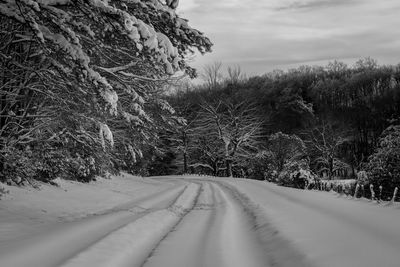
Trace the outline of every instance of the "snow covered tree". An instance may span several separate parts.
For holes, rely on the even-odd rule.
[[[189,142],[190,126],[191,125],[186,122],[182,122],[178,127],[176,127],[171,139],[175,142],[176,153],[177,152],[179,156],[177,157],[181,156],[183,169],[183,173],[188,173],[189,171],[189,166],[188,168],[189,162],[189,151],[188,153],[189,147]]]
[[[160,90],[176,71],[184,71],[190,76],[196,76],[195,70],[187,64],[186,57],[197,50],[201,53],[209,52],[212,44],[202,33],[188,25],[188,21],[178,16],[175,11],[178,1],[171,1],[168,5],[157,0],[117,1],[95,0],[0,0],[0,29],[1,33],[0,62],[1,67],[0,92],[0,172],[2,174],[6,160],[3,152],[15,149],[22,150],[29,146],[35,150],[39,147],[45,149],[45,144],[50,144],[50,148],[63,147],[66,142],[77,148],[85,144],[91,152],[74,151],[75,158],[82,158],[82,154],[103,153],[111,157],[116,157],[120,154],[129,153],[132,160],[141,155],[143,146],[152,144],[157,129],[167,122],[173,115],[173,110],[166,102],[159,99]],[[109,159],[109,165],[113,166],[115,160]],[[88,162],[92,159],[85,156]]]
[[[296,162],[303,160],[307,157],[306,147],[302,139],[295,135],[290,135],[280,132],[273,134],[269,137],[267,145],[268,151],[270,151],[272,161],[276,171],[279,173],[283,171],[285,166],[289,164],[292,165]]]
[[[276,168],[274,162],[274,156],[272,152],[268,150],[263,149],[254,155],[254,157],[248,159],[247,162],[247,167],[248,177],[252,179],[265,180],[273,181],[277,173]]]
[[[301,172],[308,171],[309,169],[309,161],[304,141],[296,135],[291,135],[280,132],[270,135],[266,144],[266,148],[258,153],[255,159],[256,164],[258,160],[258,169],[263,170],[265,178],[276,181],[285,186],[296,186],[296,179],[293,178]]]
[[[311,162],[316,173],[322,175],[325,173],[329,179],[332,179],[333,175],[339,172],[347,171],[349,169],[349,165],[340,159],[339,155],[339,151],[340,147],[348,141],[347,134],[339,129],[334,128],[333,124],[322,122],[321,125],[313,128],[307,133],[307,137],[306,142],[312,162]]]
[[[194,170],[199,169],[207,170],[207,173],[210,173],[214,176],[218,176],[224,162],[224,152],[223,148],[221,144],[221,140],[215,138],[215,136],[205,134],[205,133],[198,128],[194,128],[191,135],[192,140],[189,147],[190,155],[192,161],[190,165]]]
[[[232,168],[233,163],[237,162],[241,158],[246,158],[252,153],[257,151],[258,138],[260,137],[260,133],[262,121],[257,115],[256,110],[248,104],[242,102],[237,104],[218,102],[218,104],[214,105],[206,103],[202,106],[202,110],[200,115],[198,124],[200,129],[202,129],[202,134],[207,135],[214,140],[218,140],[223,151],[223,155],[226,169],[226,174],[229,178],[233,175]]]
[[[392,192],[394,188],[400,186],[400,125],[392,125],[385,130],[382,134],[379,139],[378,146],[374,154],[369,157],[369,161],[367,167],[369,174],[370,181],[379,185],[383,185],[387,189],[392,189],[387,191]]]

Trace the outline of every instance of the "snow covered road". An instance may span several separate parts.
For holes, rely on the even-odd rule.
[[[215,178],[204,178],[192,177],[160,177],[143,179],[143,183],[148,183],[158,188],[144,186],[141,190],[154,190],[146,196],[134,199],[97,215],[61,224],[46,231],[42,231],[20,241],[0,246],[0,267],[11,267],[27,266],[40,267],[53,266],[74,267],[83,266],[112,267],[133,266],[156,267],[202,267],[323,266],[372,266],[400,266],[400,210],[394,207],[383,207],[373,203],[342,198],[330,193],[298,190],[280,187],[266,182],[241,179]],[[0,233],[2,225],[0,220]]]
[[[240,179],[224,181],[251,198],[251,204],[258,204],[254,209],[257,214],[258,220],[259,236],[269,236],[269,228],[274,227],[283,240],[289,241],[290,245],[303,255],[312,266],[331,267],[335,266],[370,267],[382,266],[389,267],[400,267],[400,211],[398,206],[379,205],[375,203],[364,200],[349,198],[332,193],[316,191],[306,191],[280,187],[270,183]],[[287,266],[297,266],[295,265],[283,265]]]
[[[268,266],[267,260],[264,256],[261,246],[255,233],[252,229],[252,225],[251,220],[237,201],[231,195],[227,190],[223,190],[221,186],[211,182],[202,182],[202,190],[193,209],[189,212],[175,228],[154,250],[152,254],[144,264],[145,267],[153,267],[162,266],[166,267],[185,266],[224,266],[237,267],[241,266],[252,267],[257,267]]]

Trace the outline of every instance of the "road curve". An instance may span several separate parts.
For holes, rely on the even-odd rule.
[[[239,196],[230,188],[212,180],[164,178],[166,183],[174,185],[166,190],[138,201],[129,203],[100,215],[62,225],[46,232],[40,233],[22,244],[17,244],[6,251],[0,251],[0,266],[9,267],[52,267],[56,266],[69,267],[96,266],[101,267],[161,266],[166,267],[213,267],[217,266],[242,267],[255,267],[276,266],[264,249],[262,241],[256,234],[254,215],[243,204]]]
[[[242,267],[294,266],[299,267],[329,267],[350,266],[355,267],[400,266],[400,233],[399,229],[400,213],[396,207],[386,207],[375,203],[343,198],[327,192],[306,191],[280,187],[266,182],[241,179],[186,177],[157,177],[157,181],[172,185],[163,191],[126,204],[99,215],[66,224],[40,234],[22,244],[15,244],[0,252],[0,267],[52,267],[56,266],[69,267],[95,266],[102,267]]]

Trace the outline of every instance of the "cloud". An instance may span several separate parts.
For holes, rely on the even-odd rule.
[[[312,9],[327,8],[337,6],[348,5],[352,5],[359,1],[356,0],[314,0],[310,1],[295,1],[285,5],[276,8],[274,9],[279,11],[284,10],[289,10],[308,9]]]
[[[278,67],[283,68],[307,62],[322,62],[335,59],[344,60],[370,56],[377,59],[383,64],[394,64],[400,62],[399,46],[400,26],[400,1],[396,0],[298,0],[270,0],[266,1],[254,0],[182,0],[182,16],[188,19],[190,24],[206,34],[214,44],[213,53],[203,57],[199,56],[193,61],[193,66],[201,69],[203,65],[217,61],[221,61],[227,65],[241,65],[243,70],[256,74],[260,74]]]
[[[195,9],[195,8],[199,6],[198,5],[195,0],[182,0],[184,1],[180,1],[180,3],[178,7],[178,10],[183,12],[188,11]]]

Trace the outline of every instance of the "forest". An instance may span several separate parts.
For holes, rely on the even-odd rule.
[[[352,67],[338,61],[333,61],[325,66],[302,66],[286,71],[274,71],[261,76],[246,77],[238,66],[227,68],[227,77],[223,77],[223,68],[221,63],[215,63],[204,68],[203,75],[204,84],[197,86],[190,86],[186,83],[182,83],[179,90],[166,98],[171,104],[180,116],[184,117],[188,123],[164,139],[167,147],[174,148],[158,160],[155,170],[166,173],[177,172],[201,173],[219,176],[230,176],[274,180],[289,186],[299,186],[295,178],[311,176],[329,180],[334,179],[347,179],[360,177],[359,173],[366,173],[362,179],[389,188],[399,187],[400,153],[399,144],[400,66],[379,66],[377,61],[368,57],[358,60]]]
[[[238,65],[225,68],[219,62],[206,66],[198,72],[189,65],[190,56],[211,52],[212,43],[202,32],[190,27],[188,21],[176,13],[173,1],[112,1],[93,0],[89,1],[26,0],[22,1],[0,1],[1,60],[0,105],[0,180],[9,184],[26,184],[36,180],[50,182],[57,177],[85,182],[89,182],[99,175],[105,176],[123,171],[138,175],[201,174],[275,181],[283,185],[301,187],[305,179],[342,179],[364,177],[368,182],[392,188],[400,185],[400,66],[379,65],[374,59],[364,57],[351,66],[335,60],[324,66],[303,66],[285,71],[278,70],[258,76],[246,77]],[[194,86],[187,80],[199,75],[204,83]]]

